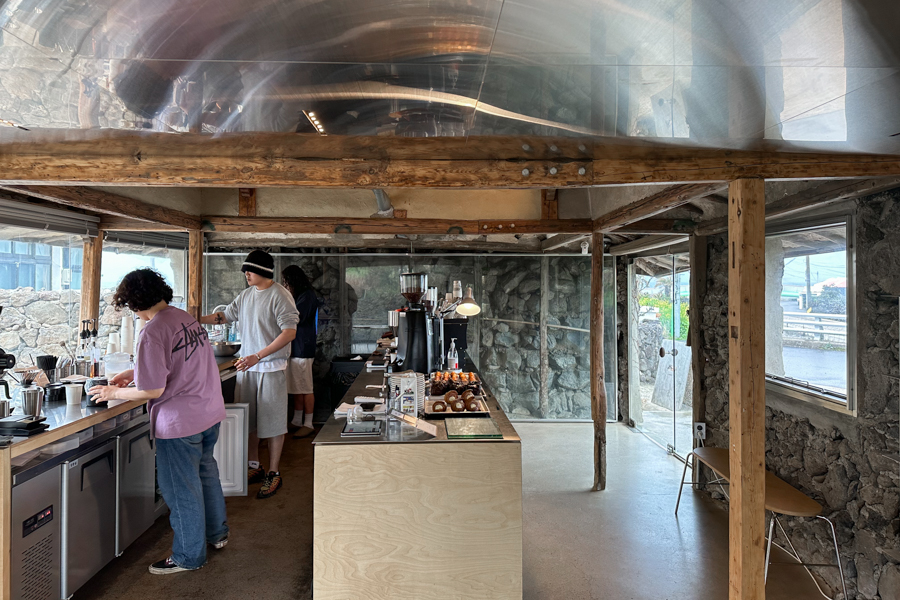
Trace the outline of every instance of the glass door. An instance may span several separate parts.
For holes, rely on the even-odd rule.
[[[687,345],[689,292],[689,267],[687,255],[665,255],[634,260],[629,275],[629,393],[631,417],[636,427],[670,453],[685,457],[692,447],[691,430],[692,413],[691,350]]]

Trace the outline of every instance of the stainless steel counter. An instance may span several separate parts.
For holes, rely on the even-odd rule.
[[[484,397],[490,411],[490,415],[496,423],[503,437],[502,439],[448,439],[443,420],[425,420],[437,426],[437,436],[432,436],[415,428],[392,419],[388,419],[385,425],[385,433],[379,437],[363,437],[353,438],[341,437],[341,432],[347,419],[330,416],[313,442],[314,445],[343,444],[360,445],[365,444],[428,443],[442,442],[459,443],[485,443],[520,442],[520,438],[501,407],[487,386],[483,384]],[[341,401],[354,405],[354,398],[358,396],[377,396],[378,390],[366,389],[366,385],[382,385],[385,372],[380,370],[369,372],[363,369]],[[475,367],[466,356],[462,370],[469,372],[477,372]],[[381,361],[383,357],[377,352],[366,360]]]

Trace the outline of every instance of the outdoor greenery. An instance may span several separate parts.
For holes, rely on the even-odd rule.
[[[656,308],[659,313],[659,319],[662,325],[665,339],[672,339],[673,319],[673,305],[672,300],[659,296],[641,296],[639,300],[640,306]],[[689,324],[687,312],[688,306],[687,302],[682,301],[680,305],[680,330],[677,335],[676,339],[682,341],[686,340],[688,331]]]

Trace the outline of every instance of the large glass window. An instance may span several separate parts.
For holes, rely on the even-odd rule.
[[[76,257],[80,265],[83,245],[82,239],[77,236],[42,230],[0,225],[0,306],[4,307],[0,320],[0,347],[16,356],[19,365],[31,365],[31,357],[46,354],[60,355],[63,351],[59,342],[67,342],[70,348],[74,348],[80,309],[80,294],[72,284],[71,272],[63,263],[63,256]],[[79,269],[77,276],[79,287],[81,274]]]
[[[847,407],[852,394],[852,354],[848,326],[852,321],[853,296],[851,258],[848,254],[848,227],[845,223],[776,233],[766,236],[766,372],[770,382],[781,391],[801,392],[800,397],[821,400]]]

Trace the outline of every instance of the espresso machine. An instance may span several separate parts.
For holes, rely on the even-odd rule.
[[[400,275],[401,283],[401,293],[409,304],[408,310],[399,312],[397,357],[399,365],[402,369],[428,374],[439,367],[440,361],[434,316],[424,302],[428,293],[426,273],[405,273]]]

